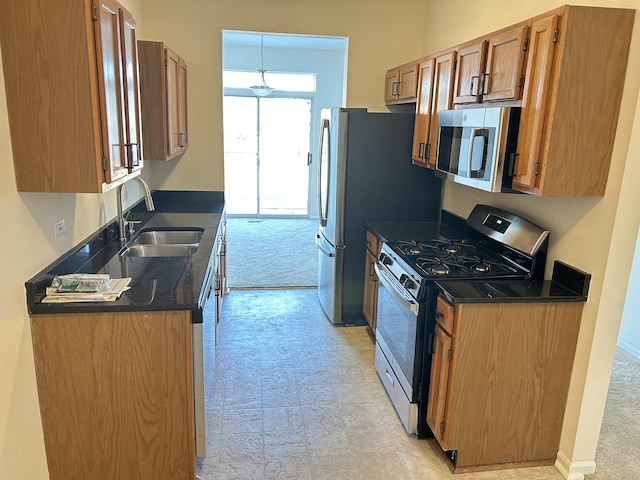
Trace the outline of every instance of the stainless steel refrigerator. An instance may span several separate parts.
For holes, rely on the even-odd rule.
[[[440,215],[442,180],[434,176],[431,170],[411,164],[414,115],[403,113],[372,113],[363,108],[336,108],[321,109],[320,153],[318,161],[319,207],[319,231],[316,237],[319,258],[318,297],[325,313],[332,324],[367,325],[362,313],[365,267],[365,255],[366,221],[437,221]]]

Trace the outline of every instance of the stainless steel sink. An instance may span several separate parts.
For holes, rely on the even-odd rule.
[[[197,244],[134,244],[125,249],[120,256],[148,257],[172,257],[193,255],[196,251],[198,247]]]
[[[166,230],[143,230],[133,241],[133,245],[166,245],[183,244],[198,245],[203,234],[203,229],[196,229]]]

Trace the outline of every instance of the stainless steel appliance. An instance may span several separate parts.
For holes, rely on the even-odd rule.
[[[454,182],[496,193],[510,188],[517,143],[518,128],[520,116],[520,108],[512,107],[496,107],[472,109],[448,110],[439,112],[439,134],[436,173]]]
[[[365,264],[365,221],[436,221],[439,217],[442,181],[429,170],[411,165],[411,155],[414,114],[368,113],[366,109],[330,108],[321,111],[321,136],[318,166],[319,192],[319,231],[316,238],[319,253],[318,296],[323,309],[330,321],[336,324],[366,324],[362,314],[363,283]]]
[[[458,220],[459,225],[443,221],[422,228],[420,234],[423,238],[408,238],[384,243],[375,267],[379,282],[375,361],[376,370],[407,432],[416,433],[420,437],[430,436],[431,432],[426,424],[426,407],[431,366],[431,353],[436,317],[437,280],[457,281],[474,280],[543,278],[549,232],[518,216],[500,209],[484,205],[476,205],[466,222]],[[486,282],[487,290],[491,292],[491,284]]]

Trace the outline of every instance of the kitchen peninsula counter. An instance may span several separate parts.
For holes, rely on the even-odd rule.
[[[141,220],[136,226],[136,231],[151,228],[202,228],[204,231],[198,247],[193,255],[177,257],[147,257],[121,256],[117,222],[110,223],[75,247],[31,279],[26,282],[27,302],[30,314],[149,311],[191,310],[194,323],[202,322],[202,308],[207,296],[210,283],[214,244],[224,211],[224,192],[210,191],[154,191],[155,212],[146,212],[143,201],[132,207],[128,220]],[[55,276],[69,273],[89,273],[108,274],[113,278],[131,278],[130,289],[126,291],[114,302],[50,303],[42,303],[47,288]]]

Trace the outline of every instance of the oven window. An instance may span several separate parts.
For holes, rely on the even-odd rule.
[[[402,306],[384,287],[379,287],[378,302],[377,335],[381,336],[388,347],[392,356],[400,367],[401,372],[395,372],[397,376],[403,375],[405,378],[401,382],[405,381],[410,385],[413,380],[416,349],[416,343],[418,316]]]

